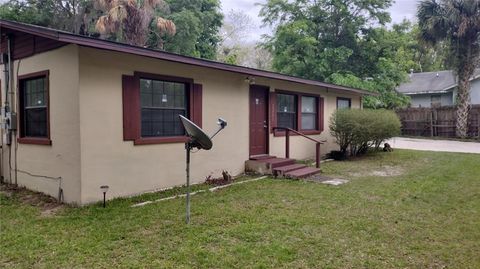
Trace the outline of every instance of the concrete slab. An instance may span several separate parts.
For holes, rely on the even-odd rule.
[[[387,141],[393,148],[404,149],[420,150],[431,151],[450,152],[471,153],[475,153],[480,154],[480,142],[467,142],[447,140],[420,139],[414,138],[410,138],[396,137]]]

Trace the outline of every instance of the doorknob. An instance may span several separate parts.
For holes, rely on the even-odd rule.
[[[268,128],[267,123],[268,122],[264,121],[264,128]]]

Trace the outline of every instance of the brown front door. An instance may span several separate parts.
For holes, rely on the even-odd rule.
[[[264,154],[268,153],[268,109],[268,100],[269,88],[267,87],[255,85],[251,85],[250,88],[250,156],[255,155]]]

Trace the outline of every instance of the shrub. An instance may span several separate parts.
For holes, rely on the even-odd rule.
[[[332,135],[336,140],[340,147],[340,151],[347,155],[348,148],[352,156],[366,153],[371,146],[378,150],[382,142],[401,133],[400,130],[401,123],[397,116],[393,111],[383,110],[360,110],[356,109],[344,110],[337,110],[332,116],[329,127]]]

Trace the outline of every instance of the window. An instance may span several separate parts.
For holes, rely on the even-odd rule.
[[[19,142],[27,143],[46,144],[50,144],[49,133],[49,119],[48,76],[48,71],[19,76],[20,122],[20,135]]]
[[[284,90],[277,90],[274,100],[275,116],[271,122],[272,126],[288,128],[300,131],[304,134],[320,134],[323,130],[323,98],[317,95],[307,94],[307,93],[283,91]],[[284,136],[285,131],[278,129],[273,131],[275,136]]]
[[[431,107],[437,107],[441,106],[441,95],[431,95]]]
[[[301,108],[302,112],[301,117],[301,122],[302,130],[317,130],[318,115],[317,112],[317,98],[315,97],[303,96],[301,98]]]
[[[278,127],[285,127],[289,128],[296,129],[297,123],[297,111],[296,96],[288,94],[277,94],[277,123]]]
[[[144,78],[140,78],[140,93],[141,115],[141,137],[162,137],[183,136],[185,132],[179,118],[179,114],[188,117],[187,112],[188,111],[187,84],[182,82],[176,82],[157,80]]]
[[[351,107],[351,99],[347,98],[342,98],[338,97],[337,100],[337,109],[350,109]]]

